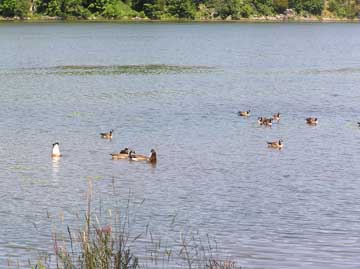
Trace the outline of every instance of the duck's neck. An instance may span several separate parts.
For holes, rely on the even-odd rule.
[[[155,152],[152,152],[150,158],[149,157],[149,162],[154,163],[157,161],[156,154]]]
[[[60,155],[60,152],[59,147],[57,144],[53,146],[52,154],[55,155]]]

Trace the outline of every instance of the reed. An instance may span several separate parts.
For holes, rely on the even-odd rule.
[[[125,269],[150,268],[168,268],[209,269],[235,269],[242,268],[237,266],[235,262],[228,259],[220,259],[215,255],[217,248],[207,234],[205,242],[198,233],[180,233],[180,238],[168,246],[163,244],[160,238],[156,239],[147,225],[146,232],[133,236],[130,235],[130,225],[129,211],[130,203],[128,202],[124,216],[116,218],[114,225],[101,225],[97,215],[92,213],[92,184],[89,180],[89,188],[87,194],[87,208],[85,213],[84,224],[80,230],[73,232],[68,225],[66,236],[53,235],[54,252],[53,256],[54,260],[48,257],[43,257],[34,265],[30,268],[37,269]],[[135,255],[136,250],[132,246],[137,240],[141,240],[141,243],[150,244],[150,247],[144,245],[144,247],[146,255]]]

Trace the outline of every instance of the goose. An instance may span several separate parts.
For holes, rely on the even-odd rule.
[[[109,133],[100,133],[101,138],[106,139],[112,139],[113,134],[114,130],[112,128]]]
[[[306,120],[307,124],[312,125],[317,125],[318,123],[318,119],[313,117],[308,117],[310,118],[306,118]]]
[[[109,155],[111,155],[113,160],[126,159],[130,158],[129,157],[129,150],[127,147],[125,148],[118,153],[113,153]]]
[[[262,122],[262,125],[269,126],[271,127],[272,125],[272,121],[273,119],[272,118],[266,119],[268,118],[264,118]]]
[[[272,119],[278,122],[280,121],[280,114],[278,111],[278,113],[273,115]]]
[[[52,147],[52,155],[51,155],[53,158],[60,157],[62,156],[59,149],[59,143],[57,142],[53,144]]]
[[[240,116],[246,117],[250,116],[250,110],[246,111],[239,111],[238,114]]]
[[[148,156],[136,154],[135,151],[130,151],[129,154],[129,159],[132,161],[145,161],[153,164],[157,162],[157,160],[156,151],[153,149],[151,149],[151,154],[148,158]]]
[[[283,141],[281,138],[279,141],[267,142],[268,146],[269,147],[273,148],[282,149],[283,145],[282,141],[283,143]]]

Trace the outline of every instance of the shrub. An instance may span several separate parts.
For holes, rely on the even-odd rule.
[[[194,5],[192,1],[190,0],[167,0],[166,3],[167,8],[167,12],[172,16],[176,18],[194,19],[196,10]]]
[[[138,13],[130,8],[129,6],[125,4],[121,1],[117,0],[113,0],[107,4],[101,14],[103,16],[106,18],[110,18],[119,19],[126,17],[134,17],[138,15]]]
[[[0,14],[7,17],[20,16],[18,17],[23,18],[27,16],[29,12],[30,5],[28,1],[26,0],[2,0],[4,1],[0,1]]]

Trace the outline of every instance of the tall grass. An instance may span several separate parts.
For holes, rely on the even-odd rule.
[[[179,240],[173,244],[176,247],[170,248],[162,245],[160,240],[155,240],[151,232],[139,234],[135,236],[130,236],[130,229],[129,212],[130,203],[128,203],[125,215],[119,217],[114,221],[114,225],[108,225],[102,226],[96,214],[92,213],[92,184],[89,180],[89,188],[87,194],[87,207],[85,215],[83,227],[75,232],[71,231],[70,227],[67,227],[67,237],[62,237],[56,234],[53,235],[54,252],[53,254],[54,260],[48,257],[44,257],[31,267],[34,269],[113,269],[164,268],[213,269],[235,269],[240,268],[233,261],[225,259],[219,259],[215,254],[218,247],[213,245],[208,235],[205,241],[201,239],[200,233],[180,234]],[[136,251],[132,246],[138,240],[143,240],[151,243],[151,248],[141,251],[147,255],[137,256]],[[147,239],[148,235],[150,240]]]

